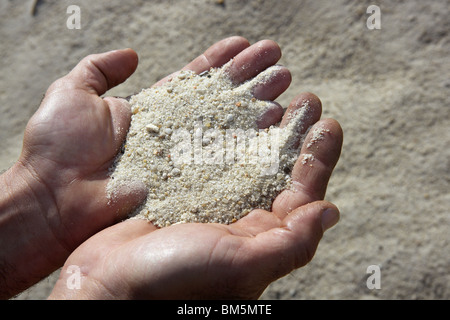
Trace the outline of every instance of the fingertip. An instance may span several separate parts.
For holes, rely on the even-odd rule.
[[[274,41],[269,39],[263,39],[254,44],[259,47],[264,48],[264,50],[270,49],[272,53],[274,59],[275,59],[278,61],[281,57],[282,56],[282,52],[280,47],[277,42]]]
[[[330,203],[330,207],[324,209],[321,215],[321,223],[323,232],[324,232],[332,227],[337,224],[340,218],[340,213],[337,207],[331,204]]]
[[[312,245],[319,242],[324,232],[337,224],[340,218],[340,213],[338,208],[334,204],[327,201],[315,201],[299,207],[294,210],[286,216],[284,222],[286,226],[305,241],[310,240]]]
[[[134,49],[130,48],[123,48],[125,49],[120,49],[125,52],[131,56],[132,56],[136,63],[137,62],[139,61],[139,57],[137,52]]]
[[[265,112],[259,118],[256,123],[259,129],[264,129],[269,127],[279,122],[283,115],[283,110],[282,106],[278,103],[274,101],[270,101],[269,103],[268,101],[269,106]]]
[[[231,36],[221,41],[227,42],[230,44],[231,44],[236,47],[242,48],[243,49],[250,46],[249,40],[244,37],[240,36]]]
[[[334,119],[328,118],[327,119],[323,119],[314,124],[311,128],[302,147],[301,154],[311,154],[327,168],[330,172],[335,166],[340,156],[343,142],[343,132],[339,122]]]
[[[250,46],[248,40],[242,37],[238,36],[231,36],[233,37],[226,38],[217,42],[211,46],[202,54],[196,58],[181,70],[189,70],[193,71],[198,74],[211,68],[216,68],[222,66],[228,62],[241,52]]]
[[[304,92],[299,94],[293,99],[288,107],[284,116],[280,124],[280,127],[286,127],[293,118],[298,109],[306,108],[307,115],[306,119],[309,122],[302,127],[303,131],[299,134],[303,134],[306,129],[313,124],[319,120],[322,112],[322,104],[320,99],[314,94],[310,92]]]
[[[247,48],[234,57],[233,61],[228,68],[228,73],[233,82],[237,83],[241,83],[254,77],[261,72],[271,66],[277,63],[281,56],[281,50],[277,43],[271,40],[262,40]]]
[[[325,125],[329,128],[334,135],[337,143],[340,145],[342,145],[343,141],[343,136],[344,136],[342,127],[338,121],[332,118],[326,118],[322,120]]]
[[[136,65],[138,64],[139,58],[137,53],[134,49],[130,48],[124,48],[120,49],[117,49],[106,52],[103,54],[123,55],[124,56]]]
[[[146,186],[143,182],[138,180],[133,180],[135,181],[128,182],[115,187],[112,191],[109,192],[109,204],[116,213],[116,216],[118,220],[128,217],[135,210],[140,207],[147,197],[148,193]]]
[[[318,229],[313,232],[324,232],[337,224],[340,218],[340,211],[334,204],[324,200],[309,203],[294,210],[285,218],[286,224],[293,230],[297,228],[302,228],[306,227],[312,230]]]
[[[292,79],[291,73],[286,67],[278,66],[274,66],[274,71],[270,72],[268,77],[264,75],[264,72],[259,75],[263,75],[262,81],[256,84],[253,89],[253,94],[256,99],[263,100],[275,100],[279,96],[290,86]],[[258,75],[257,77],[254,79],[258,79]],[[266,70],[269,71],[270,68]]]
[[[135,72],[138,66],[139,62],[139,57],[138,53],[134,50],[130,48],[126,48],[121,50],[123,53],[127,58],[129,65],[128,70],[132,71],[131,72],[130,75]]]
[[[111,62],[117,69],[116,75],[115,75],[117,83],[112,83],[112,86],[116,86],[124,81],[136,71],[139,61],[139,57],[136,51],[130,48],[121,49],[116,51],[117,56],[111,58]]]
[[[304,103],[307,103],[309,107],[313,109],[320,115],[321,115],[322,111],[322,103],[319,97],[313,93],[309,92],[304,92],[298,96],[298,99]]]

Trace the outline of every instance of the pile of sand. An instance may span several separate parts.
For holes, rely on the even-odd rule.
[[[145,184],[148,190],[147,200],[132,216],[149,220],[161,228],[176,223],[199,222],[213,222],[230,224],[257,208],[269,210],[275,197],[283,190],[289,188],[291,171],[300,151],[294,142],[300,139],[296,133],[306,118],[308,108],[300,108],[287,126],[281,129],[277,127],[259,128],[257,123],[273,106],[272,102],[257,100],[252,94],[254,86],[270,79],[281,68],[277,66],[270,67],[253,79],[242,84],[234,84],[226,72],[232,60],[221,68],[212,69],[199,76],[190,71],[184,71],[162,86],[145,89],[130,99],[133,114],[129,131],[122,151],[118,156],[111,170],[111,179],[108,185],[109,198],[114,202],[115,192],[123,186],[127,187],[138,181]]]

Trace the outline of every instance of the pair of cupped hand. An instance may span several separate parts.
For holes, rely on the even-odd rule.
[[[41,105],[26,127],[23,150],[19,160],[6,174],[9,180],[19,177],[25,184],[30,195],[28,201],[37,201],[36,206],[40,213],[29,219],[23,219],[24,223],[34,223],[33,240],[24,252],[33,252],[39,259],[30,273],[28,269],[14,271],[23,284],[10,292],[16,293],[64,264],[61,273],[50,298],[146,298],[169,299],[202,298],[258,298],[271,282],[306,264],[312,259],[324,231],[336,224],[339,218],[339,211],[334,205],[323,200],[331,173],[338,160],[342,144],[342,131],[336,120],[321,119],[321,101],[312,93],[301,93],[294,98],[285,112],[277,102],[264,117],[261,125],[267,127],[279,122],[282,127],[289,123],[289,114],[300,108],[307,108],[309,123],[299,129],[299,135],[310,126],[321,126],[325,135],[310,148],[306,148],[312,137],[311,131],[306,137],[301,152],[314,155],[314,166],[304,165],[299,159],[291,172],[295,189],[283,191],[274,201],[271,212],[257,209],[231,225],[211,224],[179,224],[160,229],[143,220],[122,220],[146,198],[146,188],[121,191],[112,203],[107,197],[108,171],[125,138],[131,119],[130,106],[125,99],[101,96],[108,90],[125,81],[137,69],[138,57],[132,49],[125,49],[87,56],[66,76],[54,82],[49,88]],[[233,59],[228,68],[229,77],[237,84],[247,81],[277,63],[281,56],[281,50],[274,41],[264,40],[251,45],[243,37],[231,37],[218,42],[182,69],[198,73],[221,66]],[[282,66],[270,80],[255,86],[253,92],[254,98],[273,101],[287,89],[291,81],[290,71]],[[76,266],[80,277],[80,287],[75,289],[67,284],[73,275],[71,266]],[[168,80],[169,76],[154,85],[159,85]],[[26,236],[20,232],[14,236]]]

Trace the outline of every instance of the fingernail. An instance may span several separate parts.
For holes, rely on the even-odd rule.
[[[339,220],[339,213],[336,209],[332,208],[328,208],[323,212],[321,218],[323,232],[334,226]]]

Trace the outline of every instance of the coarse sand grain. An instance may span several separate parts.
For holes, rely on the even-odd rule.
[[[277,195],[291,184],[290,172],[298,156],[298,140],[302,138],[295,129],[301,126],[307,116],[307,107],[301,108],[291,115],[289,124],[283,130],[276,126],[258,129],[258,122],[266,111],[273,107],[273,102],[254,99],[252,89],[258,84],[264,83],[279,70],[280,66],[272,66],[254,78],[242,84],[234,84],[228,76],[227,69],[232,61],[220,68],[212,69],[199,75],[189,71],[183,71],[162,86],[145,89],[131,97],[132,120],[125,144],[110,170],[111,179],[108,185],[108,196],[114,200],[115,192],[122,186],[141,180],[149,191],[145,203],[133,213],[132,217],[147,219],[157,226],[162,227],[177,223],[194,222],[213,222],[229,224],[244,216],[255,208],[270,210],[272,202]]]

